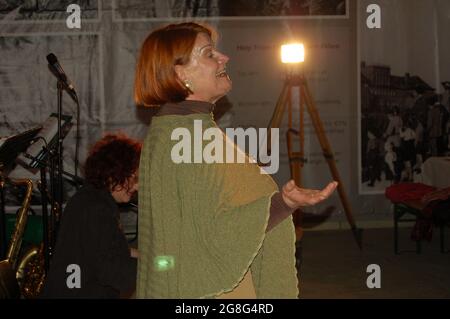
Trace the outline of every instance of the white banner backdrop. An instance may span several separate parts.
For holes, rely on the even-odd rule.
[[[150,118],[156,109],[137,109],[132,98],[135,64],[140,45],[151,30],[169,22],[147,19],[132,21],[121,21],[126,3],[120,0],[120,16],[109,1],[74,1],[89,13],[83,21],[81,30],[67,28],[64,19],[70,14],[62,12],[63,4],[59,5],[57,13],[43,15],[44,10],[26,15],[23,6],[7,6],[0,0],[1,23],[0,40],[0,105],[1,109],[0,126],[0,136],[7,136],[21,132],[40,124],[52,113],[57,111],[56,102],[56,80],[47,68],[46,55],[52,52],[57,56],[67,75],[74,84],[81,102],[81,129],[80,162],[84,161],[88,148],[106,132],[120,130],[140,140],[145,136]],[[344,185],[349,188],[350,178],[350,144],[353,138],[348,125],[351,118],[350,83],[350,24],[342,19],[338,25],[326,26],[333,20],[307,20],[283,19],[248,20],[244,18],[231,21],[207,20],[219,30],[219,49],[231,57],[228,69],[233,82],[233,89],[224,102],[230,109],[219,121],[220,126],[266,128],[281,90],[285,74],[283,66],[280,62],[280,44],[293,39],[304,42],[306,49],[306,62],[302,65],[337,161]],[[332,179],[308,116],[306,116],[305,141],[305,155],[308,161],[304,168],[303,184],[308,187],[322,187]],[[286,147],[285,135],[287,124],[287,113],[280,131],[280,170],[274,177],[280,185],[286,182],[290,175]],[[73,174],[75,145],[75,125],[64,142],[65,170]],[[63,100],[63,113],[73,116],[75,121],[76,107],[65,93]],[[340,206],[336,197],[326,205]],[[336,1],[342,10],[342,1]],[[336,14],[339,19],[346,15]],[[134,8],[138,2],[133,1]]]

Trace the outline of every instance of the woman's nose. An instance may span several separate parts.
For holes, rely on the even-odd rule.
[[[226,55],[222,53],[220,53],[219,56],[219,62],[223,64],[227,63],[228,62],[230,58]]]

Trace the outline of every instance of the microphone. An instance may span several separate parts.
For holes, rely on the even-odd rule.
[[[75,89],[71,82],[68,79],[64,71],[58,61],[56,57],[53,53],[49,53],[46,58],[49,64],[49,66],[48,64],[50,70],[58,79],[63,85],[66,90],[74,101],[78,103],[77,93],[76,95]]]

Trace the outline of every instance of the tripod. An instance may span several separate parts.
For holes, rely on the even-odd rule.
[[[351,228],[354,237],[359,248],[362,249],[362,242],[361,231],[356,226],[348,199],[336,165],[332,151],[321,120],[308,86],[306,79],[303,74],[290,72],[286,78],[282,91],[279,97],[273,114],[268,127],[268,142],[270,139],[270,128],[280,127],[287,106],[288,116],[288,129],[286,135],[291,177],[295,182],[297,186],[302,187],[302,170],[306,160],[304,154],[304,118],[305,106],[309,114],[324,155],[334,180],[338,182],[338,193],[345,212],[347,220]],[[299,113],[299,130],[293,129],[292,92],[293,87],[298,87],[300,92]],[[297,240],[301,240],[303,234],[302,223],[302,214],[299,210],[294,213],[294,221],[296,229]],[[298,137],[300,141],[300,148],[298,152],[293,151],[293,137]],[[268,146],[270,147],[269,141]]]

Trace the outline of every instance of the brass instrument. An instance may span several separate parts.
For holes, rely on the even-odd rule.
[[[16,278],[19,284],[23,297],[27,299],[35,298],[39,295],[42,290],[45,279],[45,268],[44,259],[43,244],[37,246],[33,246],[24,254],[18,267],[16,273]]]
[[[17,186],[26,186],[26,193],[20,209],[18,213],[13,233],[7,250],[6,259],[0,262],[0,299],[9,298],[19,298],[22,296],[26,298],[32,298],[37,296],[42,288],[45,275],[43,264],[43,260],[42,245],[38,247],[33,246],[19,259],[22,244],[22,240],[25,230],[27,224],[28,214],[33,187],[32,181],[28,179],[20,179],[14,180],[8,179],[10,183]]]
[[[45,281],[46,275],[44,244],[43,242],[38,246],[32,246],[23,256],[17,269],[16,276],[18,282],[23,296],[28,299],[36,298],[42,290]],[[45,196],[50,199],[53,204],[52,207],[52,211],[51,215],[54,220],[49,226],[47,231],[50,241],[55,241],[55,230],[56,226],[54,224],[59,222],[61,209],[59,203],[55,202],[49,193],[47,188],[43,185],[42,181],[38,182],[38,187],[41,191],[41,193],[45,192]]]

